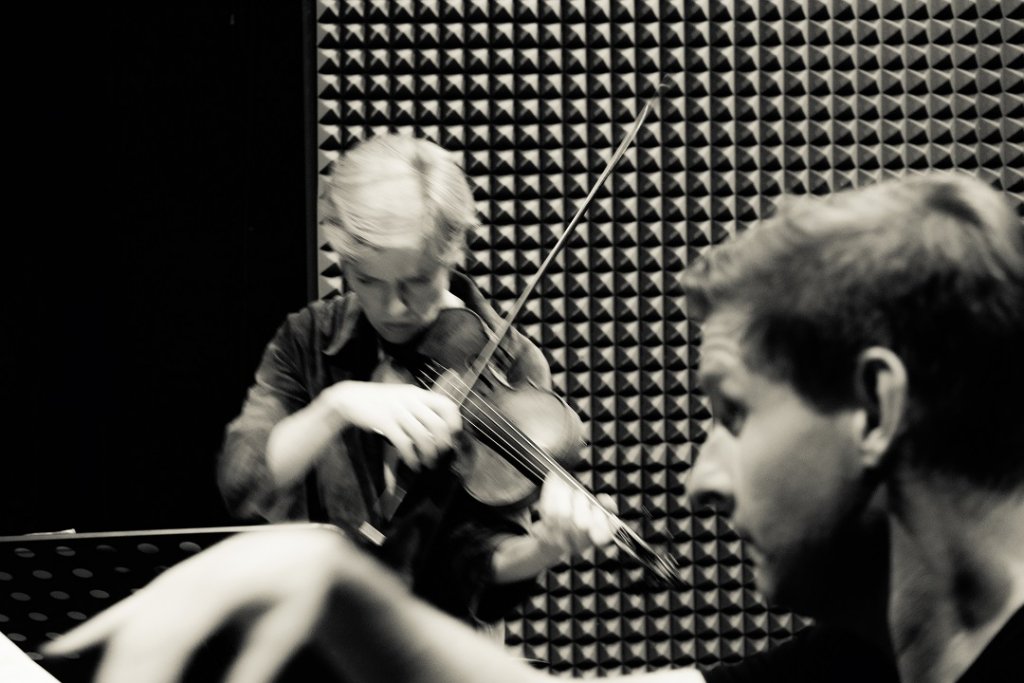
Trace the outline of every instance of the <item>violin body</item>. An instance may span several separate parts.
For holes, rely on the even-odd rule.
[[[584,444],[582,424],[577,414],[561,399],[551,392],[532,385],[513,387],[507,380],[507,359],[512,356],[501,345],[506,337],[494,338],[477,314],[465,309],[445,309],[416,349],[424,358],[424,376],[431,378],[430,388],[448,396],[460,406],[466,433],[471,437],[464,447],[458,447],[453,467],[467,493],[480,502],[493,507],[505,508],[526,505],[534,500],[545,477],[552,473],[588,494],[600,509],[600,504],[567,470],[578,461],[580,446]],[[619,519],[606,511],[618,524],[612,540],[621,549],[642,563],[662,582],[677,589],[686,587],[675,559],[657,552]]]
[[[495,437],[509,431],[502,420],[508,420],[521,434],[528,435],[532,444],[523,448],[543,451],[564,467],[577,461],[582,440],[582,425],[573,411],[553,393],[531,387],[503,392],[492,399],[492,404],[502,417],[496,421],[490,411],[478,410],[474,407],[464,410],[464,418],[474,441],[457,456],[454,467],[468,493],[481,502],[494,506],[511,506],[533,501],[545,474],[523,456],[507,458],[508,445]],[[487,455],[479,453],[478,449],[483,449]]]
[[[469,387],[463,378],[490,339],[488,328],[476,314],[466,309],[446,309],[441,314],[417,349],[437,371],[431,389],[452,397],[460,406],[467,437],[457,450],[453,467],[468,494],[481,503],[500,508],[521,506],[533,502],[551,465],[569,467],[578,461],[580,448],[584,443],[582,422],[574,411],[554,393],[530,384],[512,387],[500,360],[509,354],[497,354]]]

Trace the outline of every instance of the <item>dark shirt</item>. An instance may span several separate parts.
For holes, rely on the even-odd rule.
[[[272,521],[308,520],[334,523],[346,530],[359,529],[366,521],[389,536],[384,557],[412,583],[415,591],[437,606],[469,622],[493,621],[534,587],[534,581],[500,586],[492,585],[492,555],[496,543],[510,534],[526,534],[529,511],[496,512],[473,501],[454,481],[448,468],[404,481],[408,492],[394,516],[386,519],[378,504],[384,488],[383,442],[378,436],[354,429],[346,430],[321,454],[307,480],[286,491],[275,489],[266,462],[266,446],[271,430],[280,420],[310,404],[321,391],[342,380],[369,381],[380,359],[381,341],[352,294],[324,301],[318,301],[287,317],[267,347],[239,416],[228,425],[218,468],[218,482],[228,507],[237,517]],[[529,382],[543,388],[550,388],[550,371],[539,349],[513,329],[505,345],[511,357],[506,376],[513,385]],[[453,272],[451,291],[494,329],[501,320],[466,276]]]
[[[899,677],[894,661],[874,647],[842,631],[822,626],[812,626],[778,647],[744,659],[738,663],[701,671],[708,683],[811,682],[830,683],[898,683]],[[1024,607],[1016,612],[963,675],[957,679],[957,683],[1001,683],[1020,680],[1024,658],[1021,647],[1024,642]]]
[[[1000,683],[1021,680],[1024,676],[1021,672],[1024,667],[1024,655],[1021,650],[1024,645],[1024,607],[1018,609],[963,675],[958,679],[957,683]]]
[[[708,683],[898,683],[899,679],[895,663],[890,655],[844,631],[825,626],[816,625],[803,630],[790,640],[767,651],[744,658],[741,662],[701,671]]]

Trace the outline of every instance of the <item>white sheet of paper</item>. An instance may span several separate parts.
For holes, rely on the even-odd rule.
[[[0,681],[7,683],[60,683],[57,679],[35,662],[14,643],[4,635],[0,633]]]

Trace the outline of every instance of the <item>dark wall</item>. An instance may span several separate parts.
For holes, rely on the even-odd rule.
[[[7,158],[17,177],[12,186],[6,274],[14,274],[5,305],[6,452],[0,534],[73,527],[79,530],[154,528],[228,523],[214,484],[214,459],[225,423],[236,414],[262,348],[286,313],[301,306],[309,296],[307,163],[304,61],[313,53],[302,44],[312,25],[305,2],[216,1],[187,3],[104,3],[33,10],[16,24],[28,43],[12,93],[17,124],[8,128],[13,153]]]

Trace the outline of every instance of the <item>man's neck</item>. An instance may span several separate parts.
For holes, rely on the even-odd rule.
[[[832,626],[851,632],[892,659],[892,647],[889,638],[887,611],[889,595],[889,564],[888,521],[884,513],[880,500],[876,500],[858,523],[856,532],[844,542],[848,549],[838,550],[837,566],[846,568],[838,582],[848,588],[841,591],[831,590],[827,596],[820,596],[813,610],[807,610],[819,624]]]
[[[953,682],[962,675],[1013,613],[1024,603],[1024,495],[1009,496],[977,491],[933,478],[904,476],[890,488],[893,513],[890,518],[892,553],[889,623],[902,681],[913,683]]]

